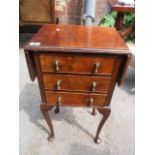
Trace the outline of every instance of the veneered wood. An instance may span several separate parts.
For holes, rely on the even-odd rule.
[[[61,97],[61,106],[73,106],[77,107],[75,106],[82,107],[80,106],[86,107],[90,107],[90,101],[89,101],[92,97],[94,100],[94,101],[92,105],[92,106],[96,106],[96,107],[100,106],[104,106],[105,104],[106,99],[107,95],[100,94],[86,93],[76,93],[60,92],[53,92],[47,91],[45,92],[46,96],[47,103],[52,105],[55,106],[56,106],[58,101],[58,97]]]
[[[79,46],[71,48],[72,42],[68,42],[68,46],[66,43],[66,47],[62,47],[60,43],[59,47],[54,46],[51,44],[48,45],[50,46],[42,46],[42,45],[38,47],[34,46],[31,46],[28,44],[34,40],[33,38],[25,47],[25,51],[33,51],[33,53],[46,53],[46,52],[50,53],[54,53],[65,54],[71,52],[69,53],[76,54],[82,53],[89,54],[98,54],[98,56],[105,55],[115,55],[119,56],[126,55],[131,56],[131,54],[128,48],[125,51],[124,47],[126,46],[124,42],[122,42],[122,44],[123,46],[118,49],[113,48],[113,42],[115,42],[116,46],[118,41],[123,39],[121,38],[116,30],[112,28],[109,28],[108,30],[112,37],[110,38],[118,38],[113,36],[119,36],[119,39],[110,39],[109,36],[105,35],[101,37],[101,35],[97,35],[99,33],[97,33],[93,34],[98,36],[100,37],[98,39],[102,41],[102,38],[106,42],[108,41],[109,45],[111,48],[107,49],[103,48],[100,49],[93,46],[89,46],[93,48],[79,48]],[[70,29],[75,29],[72,31],[76,34],[73,35],[76,36],[77,31],[80,38],[80,32],[87,31],[85,32],[92,31],[89,33],[95,32],[95,31],[99,32],[102,31],[95,27],[80,26],[70,25],[61,25],[61,28],[64,28],[65,30]],[[52,25],[45,25],[42,29],[36,36],[44,40],[48,40],[48,38],[46,38],[46,33],[49,33],[49,35],[51,34],[52,41],[55,40],[59,40],[61,36],[57,35],[53,36],[51,31],[47,31],[51,28],[52,31],[53,29],[57,26],[54,24],[50,24]],[[95,36],[94,38],[91,38],[89,44],[93,43],[93,40],[97,40]],[[63,41],[61,41],[66,39],[62,37],[60,42],[64,42]],[[124,76],[122,73],[120,78],[119,76],[119,79]],[[79,30],[78,32],[78,29],[82,29],[81,31]],[[68,36],[70,36],[70,33],[68,33]],[[103,47],[105,43],[103,41]],[[86,46],[88,43],[89,42],[86,42]],[[88,37],[86,40],[90,37],[88,35]],[[79,42],[78,39],[77,40],[77,42]],[[122,64],[124,66],[121,66],[127,68]],[[66,36],[64,37],[67,37],[67,33]],[[106,31],[106,30],[107,29],[103,30]],[[110,46],[111,43],[112,46]],[[96,29],[94,30],[91,29]],[[77,30],[76,32],[74,31]],[[74,39],[75,40],[76,42],[76,39]],[[43,52],[40,51],[45,51]],[[63,34],[62,36],[64,36]]]
[[[109,53],[120,54],[124,53],[125,54],[130,53],[128,48],[127,46],[115,28],[91,26],[73,25],[50,24],[45,24],[39,31],[31,40],[25,47],[25,49],[30,50],[37,51],[35,52],[42,51],[48,51],[53,52],[51,51],[64,52],[74,52],[78,51],[78,53],[86,53],[84,52],[91,53]],[[40,46],[31,45],[32,42],[39,42]]]
[[[98,127],[95,139],[96,144],[100,142],[99,135],[104,124],[111,112],[110,103],[116,82],[121,83],[124,78],[125,72],[127,68],[131,55],[129,50],[123,48],[126,46],[124,42],[118,40],[122,40],[118,33],[115,29],[104,30],[106,35],[102,38],[100,35],[91,36],[91,38],[89,35],[84,37],[82,33],[86,35],[88,32],[94,34],[94,32],[100,34],[100,30],[96,29],[96,27],[86,27],[66,26],[62,26],[63,30],[62,34],[60,33],[56,34],[53,31],[53,26],[47,25],[34,38],[38,38],[44,41],[45,45],[35,46],[29,46],[29,42],[25,48],[25,52],[30,52],[32,61],[35,67],[36,73],[38,80],[43,104],[41,105],[43,114],[45,118],[50,129],[50,138],[54,136],[52,124],[49,118],[48,111],[54,106],[56,106],[56,112],[60,112],[59,111],[60,106],[90,107],[94,107],[93,114],[95,113],[95,108],[98,109],[101,114],[104,115]],[[96,88],[97,91],[92,92],[84,91],[90,89],[88,88],[92,81],[96,81],[96,84],[92,84],[97,87]],[[59,82],[59,85],[62,89],[53,90],[58,80],[61,80],[61,85]],[[104,41],[101,49],[97,46],[102,42],[100,41]],[[99,44],[95,44],[97,37]],[[104,48],[108,45],[110,49]],[[115,37],[113,39],[109,38],[111,37]],[[94,71],[95,65],[97,67]],[[61,32],[61,28],[60,30],[57,32]],[[73,34],[69,33],[73,31]],[[81,40],[77,40],[81,37]],[[32,41],[36,41],[33,38]],[[106,34],[110,34],[110,37],[108,35]],[[49,33],[49,36],[46,34]],[[29,60],[26,61],[29,63]],[[31,69],[29,66],[29,70]],[[73,29],[70,31],[68,30]]]
[[[125,77],[129,64],[131,60],[132,55],[124,55],[122,59],[122,65],[121,63],[119,74],[117,78],[118,84],[118,85],[122,85],[122,84],[124,81]]]
[[[116,57],[108,57],[104,56],[86,55],[76,55],[72,54],[68,55],[68,54],[63,55],[57,54],[45,55],[47,54],[41,54],[40,57],[41,68],[42,72],[62,73],[69,73],[88,74],[96,74],[107,75],[111,75],[112,73],[114,63],[116,59]],[[97,73],[94,73],[95,67],[95,63],[96,63],[99,62],[100,64],[100,66]],[[58,60],[59,62],[59,66],[60,70],[58,71],[55,70],[55,61]]]
[[[46,99],[44,89],[43,80],[41,72],[41,68],[39,60],[39,56],[38,53],[36,53],[32,56],[34,56],[34,59],[36,70],[38,80],[39,86],[40,90],[39,88],[40,91],[42,103],[46,104],[44,103],[46,103]]]
[[[30,77],[32,81],[34,81],[37,75],[36,72],[36,70],[34,62],[34,58],[31,52],[25,51],[25,55],[26,59],[29,72]]]
[[[65,76],[61,74],[44,74],[43,76],[44,88],[47,90],[57,91],[57,85],[58,81],[61,81],[60,86],[60,91],[79,91],[92,92],[108,93],[108,91],[111,81],[111,77],[92,76],[88,76],[74,75],[65,75]],[[97,83],[96,84],[95,90],[93,91],[93,82]]]
[[[117,80],[118,77],[120,73],[120,69],[122,61],[122,58],[124,57],[119,57],[115,63],[114,66],[115,66],[113,70],[113,75],[111,81],[111,83],[109,89],[107,100],[106,103],[108,104],[105,106],[109,106],[111,101],[111,100],[114,90]]]

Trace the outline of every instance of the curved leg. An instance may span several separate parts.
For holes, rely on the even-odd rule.
[[[49,141],[52,141],[54,138],[54,131],[53,127],[52,122],[48,113],[48,111],[52,109],[53,107],[54,106],[50,106],[46,104],[41,104],[40,107],[40,109],[47,123],[50,130],[50,134],[48,138]]]
[[[105,107],[101,109],[98,109],[98,110],[103,116],[102,120],[101,120],[97,129],[96,136],[94,140],[96,144],[97,142],[97,144],[101,143],[101,138],[100,140],[99,135],[104,124],[108,118],[111,112],[111,108],[109,107]]]
[[[60,108],[58,104],[55,109],[55,113],[57,114],[60,113]]]
[[[93,116],[97,114],[96,108],[93,108],[92,113]]]

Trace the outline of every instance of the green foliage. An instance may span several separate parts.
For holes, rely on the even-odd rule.
[[[117,12],[112,12],[110,13],[105,15],[104,17],[99,24],[99,26],[104,27],[114,27],[115,23],[116,15],[117,17]],[[135,20],[135,13],[133,12],[126,12],[124,16],[123,27],[124,28],[128,28],[129,26],[134,24]],[[134,42],[135,38],[134,34],[131,34],[125,37],[124,38],[125,41],[130,42]]]
[[[115,19],[117,14],[117,12],[112,12],[110,13],[105,15],[103,19],[101,21],[99,25],[99,26],[104,27],[113,27],[115,23]]]
[[[126,14],[125,12],[123,24],[125,28],[129,27],[129,26],[134,24],[135,20],[135,13],[133,12],[127,12]]]

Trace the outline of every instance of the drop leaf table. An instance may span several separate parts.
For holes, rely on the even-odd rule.
[[[99,124],[94,141],[99,144],[102,140],[99,137],[100,132],[104,124],[108,118],[111,112],[110,103],[116,83],[121,84],[124,78],[131,56],[131,54],[127,46],[115,28],[111,28],[107,27],[103,28],[99,27],[75,25],[68,25],[46,24],[45,23],[39,31],[25,46],[25,54],[30,76],[33,82],[37,76],[42,102],[40,106],[40,109],[49,127],[50,131],[49,140],[54,139],[54,131],[52,122],[49,116],[48,111],[55,107],[55,112],[59,114],[59,108],[62,106],[85,107],[93,107],[92,114],[95,115],[97,110],[103,115],[103,117]]]

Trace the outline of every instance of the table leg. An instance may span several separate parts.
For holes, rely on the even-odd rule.
[[[93,116],[97,114],[96,108],[93,108],[92,113]]]
[[[131,26],[124,30],[120,32],[121,36],[123,37],[129,35],[130,33],[134,33],[135,29],[135,25],[131,25]]]
[[[50,106],[46,104],[41,104],[40,107],[40,109],[47,123],[50,130],[50,134],[48,138],[49,141],[52,141],[54,138],[54,131],[53,127],[52,122],[48,113],[48,111],[52,109],[53,107],[54,106]]]
[[[118,12],[115,23],[115,26],[118,31],[122,29],[123,28],[123,24],[124,14],[123,12]]]
[[[99,144],[100,142],[101,144],[101,138],[100,140],[99,135],[104,124],[108,118],[111,112],[111,108],[108,106],[109,107],[105,107],[101,109],[98,108],[98,110],[103,116],[102,120],[101,120],[97,129],[97,131],[95,139],[94,138],[95,143]]]
[[[60,113],[60,109],[59,105],[57,105],[55,111],[56,114]]]

